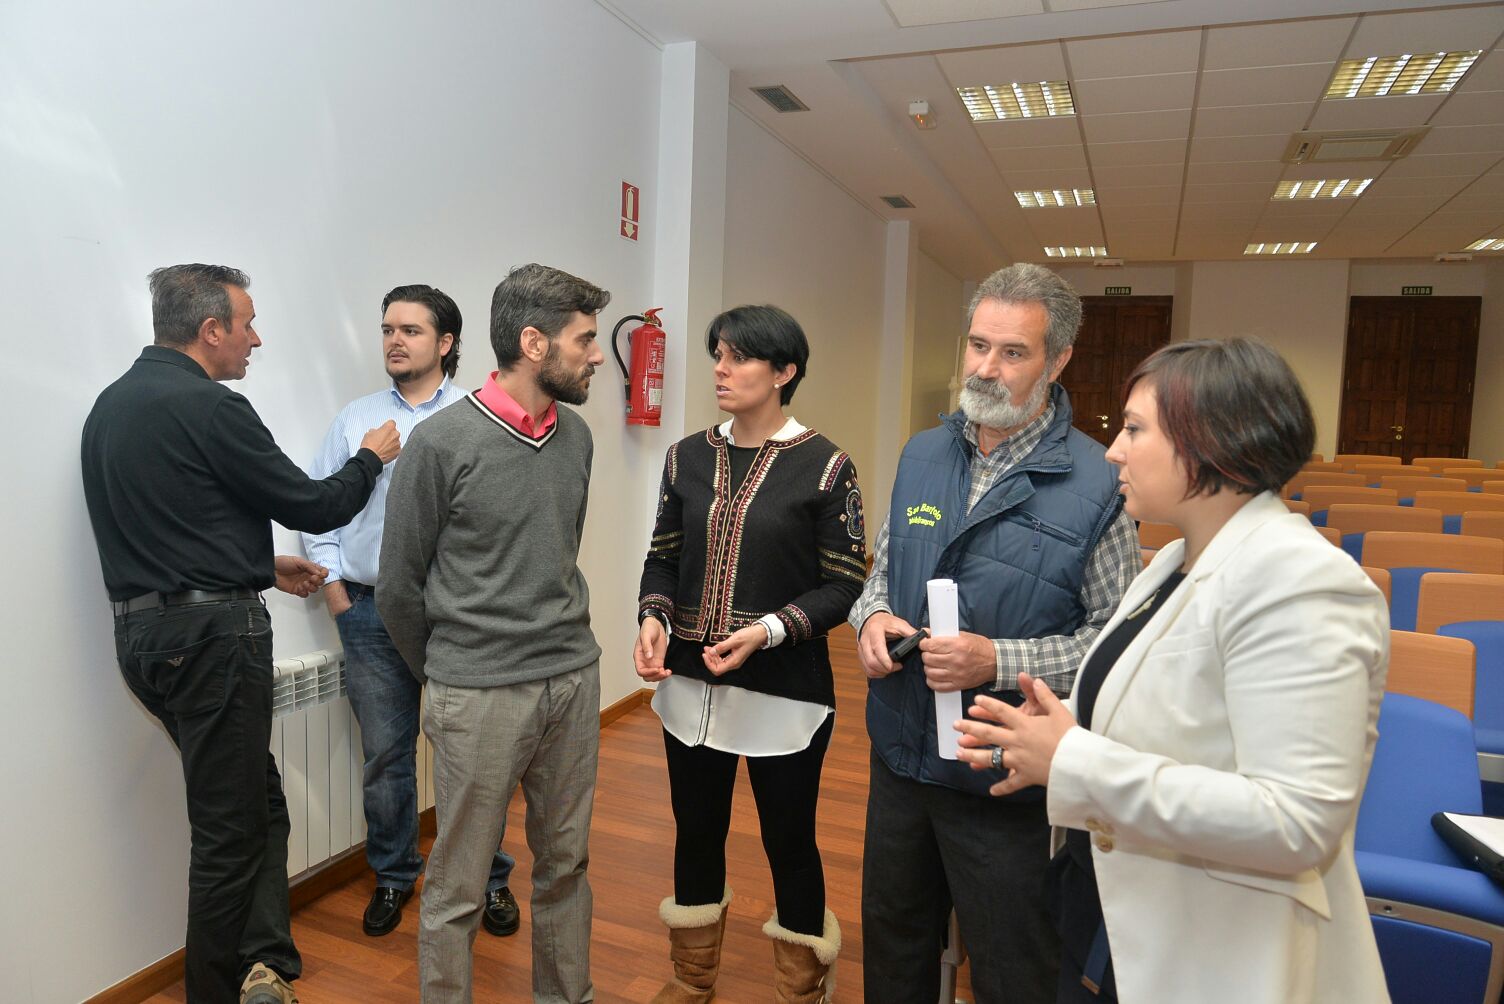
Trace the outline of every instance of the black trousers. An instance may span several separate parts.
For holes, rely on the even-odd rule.
[[[1045,802],[1012,802],[901,778],[872,753],[863,864],[862,917],[865,997],[869,1004],[908,1004],[935,999],[938,992],[940,959],[950,911],[953,905],[971,964],[971,984],[978,1004],[1054,1004],[1061,951],[1059,938],[1045,911],[1044,897],[1050,835]]]
[[[835,716],[830,714],[804,750],[780,756],[747,757],[748,773],[757,807],[762,840],[772,873],[779,924],[796,933],[823,935],[825,904],[823,867],[816,841],[816,808],[823,760],[830,740]],[[689,747],[664,730],[664,737],[676,831],[674,862],[676,903],[687,906],[719,903],[724,893],[726,868],[725,845],[730,825],[733,796],[739,756],[701,746]]]
[[[236,1004],[244,976],[254,962],[263,961],[289,981],[301,974],[301,960],[291,938],[286,867],[289,820],[279,774],[269,748],[272,717],[271,631],[268,613],[257,600],[245,600],[150,609],[115,618],[116,655],[126,683],[143,705],[161,721],[182,756],[191,838],[185,984],[191,1004]]]

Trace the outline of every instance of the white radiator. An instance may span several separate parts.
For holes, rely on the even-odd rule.
[[[274,661],[273,722],[270,748],[281,772],[291,825],[287,870],[291,880],[319,869],[330,860],[363,843],[366,830],[362,805],[362,756],[358,725],[346,697],[344,656],[340,652],[319,651],[296,658]],[[420,732],[417,752],[418,810],[432,807],[431,746]]]

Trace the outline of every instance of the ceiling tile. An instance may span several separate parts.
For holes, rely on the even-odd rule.
[[[1071,146],[1056,146],[1019,148],[1015,147],[1002,147],[988,150],[994,161],[1005,176],[1011,169],[1043,170],[1056,169],[1086,170],[1085,150],[1079,145]]]
[[[1098,246],[1104,243],[1102,228],[1096,219],[1055,222],[1048,218],[1029,219],[1029,228],[1041,246]]]
[[[1311,129],[1328,130],[1344,130],[1417,127],[1425,124],[1448,97],[1443,94],[1427,94],[1348,99],[1327,99],[1320,102],[1312,119]]]
[[[1122,242],[1112,248],[1114,256],[1136,261],[1167,259],[1173,254],[1173,235],[1160,237],[1145,236],[1140,238],[1132,238]]]
[[[1354,215],[1373,215],[1432,212],[1446,201],[1447,196],[1430,194],[1413,196],[1377,196],[1366,194],[1357,201],[1352,210]]]
[[[1122,205],[1102,203],[1098,205],[1100,215],[1105,226],[1130,225],[1168,220],[1173,221],[1176,215],[1176,203],[1172,201],[1165,204],[1136,204]]]
[[[1296,132],[1303,128],[1314,106],[1310,100],[1290,103],[1219,107],[1197,107],[1194,122],[1194,130],[1197,137],[1236,136]]]
[[[976,123],[974,127],[984,146],[991,148],[1010,147],[1029,147],[1079,144],[1081,134],[1075,117],[1056,118]]]
[[[1181,30],[1066,41],[1066,48],[1073,79],[1078,81],[1186,71],[1194,72],[1198,65],[1201,34],[1199,30]]]
[[[1452,93],[1429,123],[1436,126],[1461,126],[1504,123],[1504,90]]]
[[[1187,143],[1183,140],[1112,143],[1092,143],[1088,150],[1093,166],[1168,165],[1179,169],[1184,163]]]
[[[1184,139],[1189,135],[1191,115],[1189,108],[1170,111],[1083,115],[1080,120],[1088,143],[1121,142],[1140,140]]]
[[[1365,15],[1361,19],[1346,54],[1348,58],[1405,53],[1450,51],[1488,48],[1504,29],[1504,8],[1497,4],[1479,7]]]
[[[1024,169],[1010,170],[1005,174],[1003,181],[1009,193],[1021,191],[1088,188],[1092,187],[1092,174],[1083,168],[1075,170],[1046,170]]]
[[[1062,49],[1057,42],[1042,43],[940,53],[935,57],[947,77],[954,86],[973,86],[987,84],[1060,80],[1068,78]]]
[[[1257,221],[1262,214],[1263,202],[1224,203],[1186,203],[1181,207],[1180,216],[1182,223],[1191,222],[1197,223],[1240,222],[1250,225]]]
[[[1422,178],[1387,175],[1379,178],[1366,189],[1362,198],[1372,197],[1451,195],[1460,191],[1472,181],[1472,177],[1426,177]]]
[[[1474,126],[1451,126],[1433,128],[1417,147],[1417,152],[1427,155],[1484,152],[1504,154],[1504,125],[1478,125]]]
[[[1332,231],[1333,221],[1285,221],[1263,222],[1249,230],[1248,243],[1273,243],[1319,241]]]
[[[1284,220],[1288,221],[1319,220],[1329,222],[1345,216],[1356,204],[1347,200],[1318,200],[1272,201],[1266,202],[1263,218],[1267,220]]]
[[[1135,206],[1152,206],[1175,205],[1179,203],[1181,190],[1180,184],[1165,186],[1126,187],[1113,190],[1112,197],[1114,206],[1122,207]]]
[[[1434,155],[1414,154],[1393,162],[1385,172],[1385,176],[1408,177],[1451,176],[1471,174],[1475,175],[1488,170],[1500,161],[1500,155],[1495,153],[1456,153]]]
[[[1313,101],[1322,94],[1334,70],[1334,63],[1324,62],[1281,66],[1210,71],[1203,72],[1198,100],[1198,106],[1228,106]]]
[[[1214,27],[1207,30],[1205,69],[1229,69],[1339,60],[1354,21],[1354,18],[1329,18],[1318,20],[1304,20],[1240,26]]]
[[[1185,204],[1202,203],[1219,203],[1233,201],[1249,202],[1254,201],[1267,201],[1273,190],[1273,185],[1263,182],[1242,182],[1238,183],[1204,184],[1186,184],[1184,198]]]
[[[1284,134],[1235,137],[1192,137],[1190,158],[1193,163],[1218,163],[1248,161],[1278,162],[1289,142],[1289,136]]]
[[[1110,192],[1123,187],[1155,186],[1179,180],[1182,169],[1180,165],[1101,165],[1093,163],[1092,175],[1096,180],[1100,193]]]
[[[905,28],[1043,13],[1046,9],[1040,0],[883,0],[897,25]]]
[[[1172,73],[1155,75],[1098,79],[1074,82],[1073,87],[1077,108],[1081,113],[1102,114],[1164,110],[1191,107],[1195,89],[1196,73]]]
[[[1187,183],[1208,184],[1247,182],[1265,182],[1271,189],[1282,176],[1284,165],[1271,162],[1199,163],[1192,161],[1187,170]]]
[[[1468,72],[1457,86],[1456,93],[1470,93],[1474,91],[1504,90],[1504,50],[1495,49],[1489,52],[1485,52]]]
[[[1300,164],[1282,164],[1284,171],[1280,180],[1300,181],[1333,178],[1375,178],[1387,173],[1388,162],[1375,161],[1335,162]]]

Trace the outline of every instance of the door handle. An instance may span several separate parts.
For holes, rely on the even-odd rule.
[[[1109,416],[1104,414],[1097,416],[1101,423],[1101,428],[1107,431],[1110,427]]]
[[[1399,433],[1402,433],[1404,428],[1402,425],[1396,425],[1391,427],[1392,431]]]

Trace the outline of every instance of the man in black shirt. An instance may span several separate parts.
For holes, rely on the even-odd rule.
[[[297,531],[324,532],[345,524],[363,508],[382,469],[401,449],[392,421],[368,432],[354,458],[323,481],[311,480],[281,452],[247,400],[219,383],[244,377],[252,349],[260,345],[246,275],[228,267],[192,264],[156,269],[150,276],[155,344],[145,348],[130,370],[100,395],[83,428],[82,455],[84,490],[115,622],[116,655],[125,681],[142,704],[162,722],[182,756],[192,843],[186,950],[186,990],[189,1001],[288,1004],[297,1000],[290,985],[302,968],[290,931],[286,862],[289,821],[278,770],[270,751],[272,634],[259,592],[271,586],[305,597],[320,586],[327,571],[304,558],[273,555],[271,519]]]

